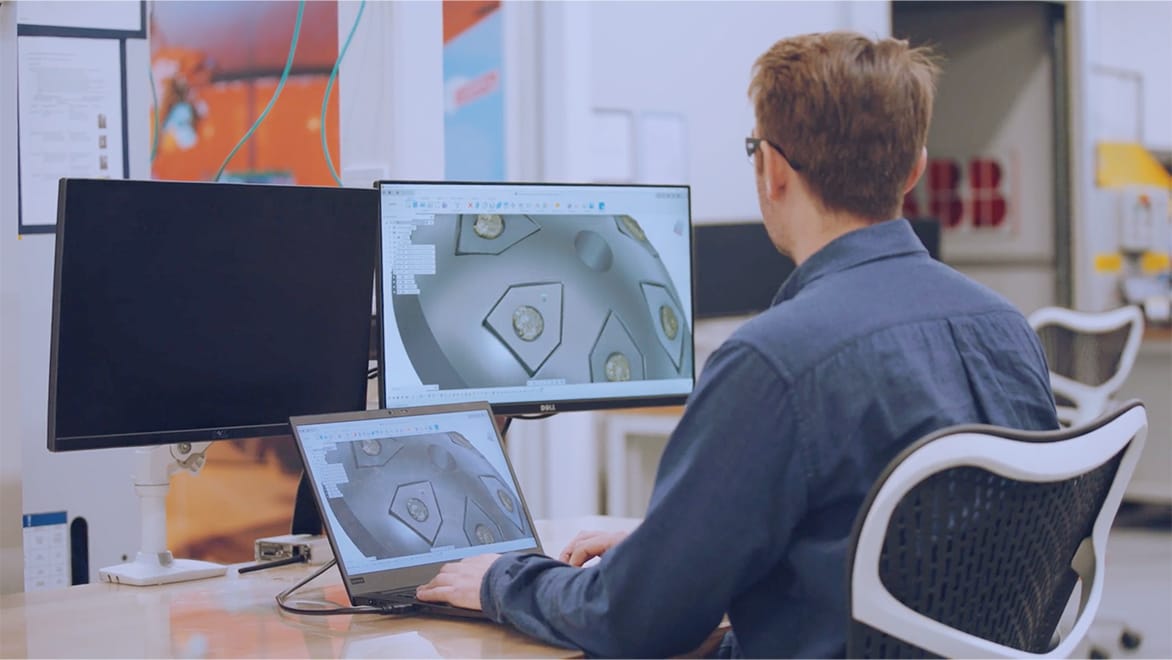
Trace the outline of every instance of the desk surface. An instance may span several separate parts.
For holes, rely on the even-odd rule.
[[[295,565],[239,575],[233,568],[225,577],[152,587],[139,587],[101,583],[56,590],[0,596],[0,657],[283,657],[570,657],[575,652],[542,644],[506,627],[487,622],[433,617],[396,618],[372,615],[306,616],[283,613],[275,605],[274,596],[318,568]],[[627,530],[639,524],[637,519],[594,516],[536,523],[546,553],[555,554],[582,529]],[[302,600],[326,599],[343,605],[348,602],[336,569],[332,569],[294,594]]]

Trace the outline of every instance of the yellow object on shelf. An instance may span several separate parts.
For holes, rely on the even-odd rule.
[[[1122,255],[1118,253],[1102,253],[1094,255],[1094,268],[1097,273],[1118,273],[1122,268]]]
[[[1141,145],[1137,143],[1111,142],[1099,142],[1097,146],[1097,159],[1096,182],[1099,187],[1108,188],[1130,185],[1150,185],[1172,189],[1172,177],[1156,159]]]
[[[1150,251],[1143,254],[1140,259],[1140,267],[1144,274],[1150,275],[1169,270],[1171,260],[1169,253],[1163,253]]]

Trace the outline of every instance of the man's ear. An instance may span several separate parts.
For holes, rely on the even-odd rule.
[[[903,194],[905,195],[914,188],[922,176],[926,169],[927,155],[926,147],[924,147],[917,158],[912,170],[909,175],[904,187]]]
[[[793,171],[790,165],[778,151],[764,142],[761,146],[761,154],[763,161],[763,179],[767,198],[773,201],[778,201],[790,181]]]

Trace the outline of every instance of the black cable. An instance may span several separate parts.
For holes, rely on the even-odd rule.
[[[284,611],[296,614],[317,616],[351,614],[368,614],[399,615],[412,613],[420,607],[413,604],[389,605],[380,607],[368,606],[342,606],[331,603],[334,607],[316,609],[308,608],[301,608],[286,604],[286,599],[294,592],[322,574],[336,564],[336,560],[330,560],[319,569],[290,588],[278,594],[275,599],[280,609]]]
[[[261,570],[298,563],[304,563],[308,560],[306,555],[296,555],[285,558],[261,562],[249,566],[241,567],[238,571],[239,574],[244,574]]]

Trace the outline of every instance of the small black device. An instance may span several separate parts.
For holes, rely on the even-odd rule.
[[[755,314],[768,308],[781,285],[794,269],[793,261],[776,250],[761,221],[701,224],[695,227],[695,306],[697,318],[734,317]],[[912,228],[933,258],[940,259],[940,223],[934,219],[911,219]]]

